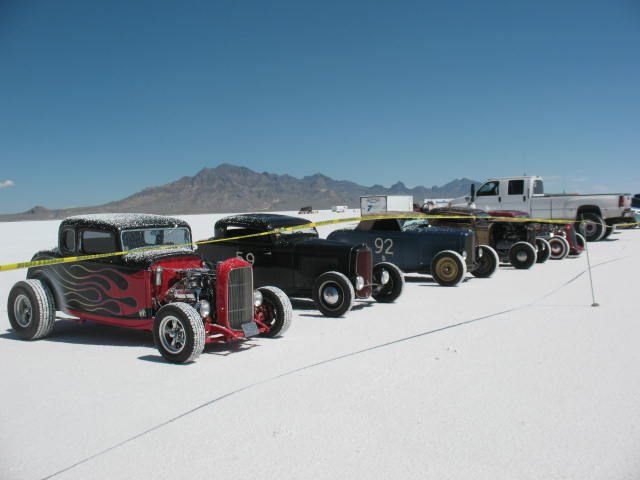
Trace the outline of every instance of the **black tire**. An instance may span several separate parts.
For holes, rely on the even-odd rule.
[[[430,273],[437,283],[443,286],[457,286],[464,278],[466,274],[466,265],[464,260],[460,254],[454,251],[448,250],[444,250],[435,255],[432,261]]]
[[[576,242],[577,246],[583,248],[583,249],[586,248],[586,240],[583,235],[579,234],[581,233],[576,233]]]
[[[313,292],[313,299],[322,314],[329,317],[339,317],[343,315],[351,309],[355,296],[354,287],[346,276],[339,272],[331,271],[323,274],[318,277],[315,282]]]
[[[582,221],[578,223],[578,232],[582,234],[587,241],[598,241],[606,234],[607,227],[604,221],[600,215],[596,213],[587,212],[580,215]]]
[[[268,286],[257,289],[262,293],[263,300],[261,305],[256,308],[256,316],[261,315],[260,321],[269,327],[269,331],[260,334],[260,336],[272,338],[283,335],[288,329],[292,320],[292,308],[290,300],[282,290],[276,287]]]
[[[536,237],[537,258],[536,263],[544,263],[550,258],[551,252],[551,248],[549,243],[547,239],[540,237]]]
[[[153,334],[155,345],[163,357],[171,363],[187,363],[196,360],[203,351],[205,343],[205,330],[203,320],[195,308],[185,303],[178,302],[162,306],[154,319]]]
[[[509,260],[513,267],[517,269],[529,269],[537,262],[537,255],[535,247],[531,244],[524,241],[520,241],[511,246],[509,250]]]
[[[7,306],[7,310],[10,323],[16,334],[23,339],[33,340],[45,337],[50,334],[53,329],[56,311],[52,293],[46,284],[36,278],[17,282],[10,291]]]
[[[607,225],[605,222],[605,229],[603,234],[600,240],[604,240],[610,236],[615,230],[616,229],[615,225]]]
[[[403,273],[396,265],[386,262],[380,262],[373,267],[373,281],[374,285],[373,289],[372,296],[377,302],[384,303],[392,303],[400,296],[403,290],[405,282]],[[388,273],[388,280],[386,284],[381,283],[382,276]]]
[[[549,243],[551,248],[551,260],[561,260],[567,257],[569,253],[570,249],[569,243],[564,237],[560,236],[554,236],[549,239]]]
[[[492,276],[498,268],[500,261],[497,252],[491,247],[487,245],[479,245],[477,248],[477,253],[478,263],[475,269],[470,273],[478,278],[488,278]]]

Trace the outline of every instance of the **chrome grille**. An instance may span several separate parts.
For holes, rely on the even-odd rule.
[[[241,325],[254,320],[253,304],[253,287],[252,268],[248,266],[233,269],[229,272],[228,291],[228,318],[229,326],[233,329],[241,329]]]

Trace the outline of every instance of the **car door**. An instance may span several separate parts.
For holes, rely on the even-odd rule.
[[[500,202],[500,210],[510,210],[523,211],[529,213],[529,193],[527,192],[525,179],[510,179],[502,182],[499,198]]]

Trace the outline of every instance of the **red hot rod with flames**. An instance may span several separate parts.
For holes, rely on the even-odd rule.
[[[290,300],[280,289],[269,286],[254,290],[251,264],[235,257],[218,263],[211,270],[193,250],[189,224],[179,219],[155,215],[129,214],[71,216],[59,226],[59,243],[57,248],[36,253],[33,261],[68,257],[122,252],[116,255],[29,268],[26,281],[16,283],[9,294],[8,309],[9,320],[16,334],[25,339],[43,338],[52,332],[57,309],[79,319],[123,327],[152,331],[156,346],[164,358],[177,364],[195,360],[203,350],[205,344],[220,340],[227,341],[258,335],[272,337],[280,335],[290,326],[292,314]]]

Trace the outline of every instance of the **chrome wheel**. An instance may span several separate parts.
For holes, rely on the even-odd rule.
[[[173,354],[180,353],[184,348],[186,344],[186,330],[184,325],[179,318],[172,316],[166,316],[161,322],[159,327],[160,341],[163,347],[169,352]]]
[[[14,304],[14,314],[16,322],[22,327],[25,328],[31,324],[33,316],[33,310],[31,302],[27,296],[23,294],[21,294],[16,297]]]

